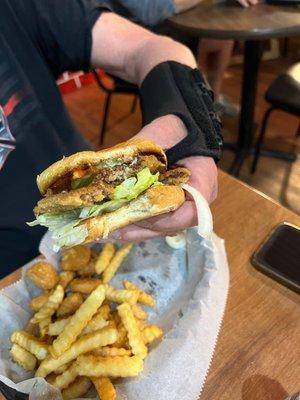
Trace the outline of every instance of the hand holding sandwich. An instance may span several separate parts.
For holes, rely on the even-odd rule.
[[[197,225],[197,213],[195,204],[192,198],[186,192],[186,198],[182,206],[175,211],[145,220],[136,223],[116,231],[109,235],[108,240],[133,241],[138,241],[166,235],[172,235],[189,227]],[[217,170],[215,162],[212,158],[197,156],[193,156],[182,160],[177,164],[185,167],[190,171],[190,175],[188,183],[196,189],[202,194],[209,204],[214,201],[217,196],[217,190],[218,186],[217,179]],[[179,118],[173,115],[169,115],[157,119],[145,127],[134,137],[139,138],[147,138],[152,140],[166,149],[170,148],[185,137],[187,133],[185,126]]]
[[[220,139],[216,133],[211,96],[200,74],[195,70],[196,62],[191,52],[182,45],[167,38],[159,37],[130,23],[111,13],[104,13],[93,28],[93,43],[90,63],[95,67],[101,67],[128,81],[137,83],[140,87],[144,123],[148,123],[135,139],[98,152],[88,151],[77,153],[56,162],[40,174],[37,179],[39,189],[44,198],[40,200],[34,210],[37,219],[31,225],[40,225],[48,227],[51,232],[56,248],[103,240],[142,240],[160,235],[171,234],[197,224],[197,213],[194,203],[181,187],[187,181],[210,202],[214,199],[216,192],[216,167],[211,157],[219,158]],[[188,135],[184,152],[182,152],[178,163],[170,169],[164,151],[179,142]],[[164,216],[148,221],[146,227],[138,227],[138,222],[164,214]],[[114,37],[114,51],[107,52]],[[190,111],[193,107],[197,112],[196,120]],[[201,154],[207,157],[197,156],[185,158],[189,154]],[[181,115],[185,124],[175,115]],[[195,147],[190,153],[190,143]],[[189,136],[185,127],[189,125]],[[138,36],[139,40],[132,40]]]
[[[155,120],[144,128],[136,138],[111,148],[96,152],[92,151],[81,152],[62,159],[51,165],[37,177],[37,185],[44,198],[40,200],[34,210],[37,219],[29,225],[42,225],[49,228],[56,248],[104,240],[139,241],[162,235],[173,234],[186,228],[197,224],[197,212],[193,200],[186,197],[181,185],[187,182],[201,193],[209,203],[216,197],[217,177],[216,168],[212,159],[197,156],[184,159],[169,170],[166,156],[161,146],[153,140],[159,141],[164,148],[171,147],[187,133],[185,127],[181,120],[171,114]],[[157,217],[146,221],[150,217]]]

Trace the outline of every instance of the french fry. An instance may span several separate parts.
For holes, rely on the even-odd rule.
[[[147,353],[147,348],[143,341],[142,335],[140,331],[136,320],[131,309],[130,305],[127,303],[123,303],[117,307],[117,309],[123,324],[127,332],[128,340],[133,354],[138,356],[142,358],[142,359],[146,357]]]
[[[82,245],[78,245],[70,248],[63,249],[63,252],[61,262],[62,269],[66,271],[77,271],[86,266],[87,266],[90,260],[91,256],[91,249],[88,247]]]
[[[42,360],[45,359],[48,354],[48,345],[45,343],[39,341],[38,339],[24,331],[15,331],[11,336],[11,342],[15,344],[17,344],[35,356],[38,360]]]
[[[78,370],[79,375],[94,377],[104,376],[117,377],[133,377],[138,375],[143,369],[143,362],[141,358],[137,356],[131,356],[133,357],[125,356],[108,357],[104,357],[89,355],[80,355],[77,360]]]
[[[120,348],[125,347],[128,340],[127,333],[127,332],[123,324],[121,323],[118,327],[118,331],[117,329],[118,334],[117,339],[114,343],[114,347],[118,347]]]
[[[102,313],[99,314],[98,311],[89,322],[86,326],[81,333],[81,335],[84,335],[88,333],[93,332],[97,330],[101,329],[108,325],[109,323],[107,320],[102,317]]]
[[[43,319],[43,320],[39,322],[39,326],[40,334],[41,339],[43,339],[47,333],[49,324],[51,323],[51,317],[49,316]]]
[[[49,297],[45,304],[43,306],[38,312],[34,314],[33,318],[30,321],[33,323],[38,323],[47,318],[51,317],[56,311],[59,307],[63,299],[64,293],[62,286],[58,285],[57,286]]]
[[[49,347],[53,342],[54,338],[50,336],[47,334],[46,333],[45,339],[44,337],[43,342],[47,344]]]
[[[139,288],[131,282],[127,280],[125,280],[124,279],[123,284],[126,289],[135,290],[137,290],[139,294],[138,298],[138,302],[143,303],[141,304],[147,305],[151,307],[155,307],[156,306],[156,302],[154,298],[149,294],[145,292]]]
[[[54,358],[50,355],[42,362],[36,372],[36,376],[40,377],[44,377],[50,373],[57,370],[61,366],[77,358],[80,354],[89,352],[97,348],[102,346],[106,346],[112,344],[116,341],[117,337],[117,329],[110,327],[106,327],[98,331],[90,333],[81,337],[67,350],[58,358]]]
[[[116,400],[116,391],[111,381],[108,377],[99,377],[95,378],[92,378],[92,382],[94,385],[98,394],[100,400]]]
[[[64,400],[72,400],[76,398],[78,398],[86,394],[90,388],[91,386],[91,381],[86,377],[82,376],[77,378],[76,378],[74,382],[67,388],[62,391],[62,396]]]
[[[53,383],[53,387],[54,386],[61,390],[66,388],[75,380],[78,375],[77,370],[77,366],[76,362],[73,362],[70,367],[65,370],[61,375],[58,375]]]
[[[71,366],[72,362],[64,364],[62,366],[58,367],[55,371],[56,374],[62,374],[64,372]]]
[[[31,279],[36,286],[45,290],[50,290],[55,287],[58,282],[59,277],[57,272],[52,265],[45,261],[39,261],[32,266],[26,271],[26,276]]]
[[[163,331],[159,326],[155,325],[146,325],[142,331],[142,337],[145,344],[149,344],[153,342],[154,340],[158,339],[163,335]]]
[[[128,243],[124,245],[115,253],[115,254],[107,267],[103,272],[103,283],[108,283],[113,277],[125,258],[129,253],[134,245],[132,243]]]
[[[72,315],[79,307],[82,304],[83,300],[82,295],[79,293],[72,293],[63,300],[58,309],[56,312],[57,317],[66,317]]]
[[[110,319],[107,320],[108,324],[109,327],[113,327],[113,328],[117,329],[117,326],[114,320]]]
[[[136,318],[142,320],[146,320],[148,316],[148,315],[140,306],[136,304],[132,304],[131,306],[133,313],[135,317]]]
[[[26,326],[24,330],[31,335],[34,336],[38,337],[40,332],[39,331],[39,326],[37,324],[33,324],[29,321]]]
[[[115,322],[116,326],[119,326],[121,322],[121,319],[118,313],[116,312],[118,311],[114,311],[111,315],[113,321]]]
[[[31,302],[30,303],[30,307],[33,312],[35,312],[39,311],[41,307],[45,304],[48,299],[50,295],[50,292],[44,292],[44,293],[36,297],[32,298]]]
[[[117,303],[121,303],[126,302],[132,305],[136,303],[139,295],[137,291],[136,290],[118,289],[111,287],[113,286],[105,285],[106,289],[106,299],[109,301]]]
[[[56,336],[60,334],[62,332],[69,321],[70,319],[70,317],[62,319],[61,319],[49,324],[48,329],[48,335],[52,336]]]
[[[145,292],[127,280],[123,281],[124,289],[117,289],[108,284],[133,246],[132,242],[123,246],[117,252],[113,244],[109,243],[104,246],[98,257],[95,252],[88,247],[79,245],[72,248],[64,249],[61,263],[64,271],[59,274],[44,262],[29,273],[44,290],[43,294],[31,300],[31,308],[35,313],[26,328],[29,331],[15,331],[11,337],[12,344],[11,357],[27,370],[33,370],[38,366],[35,376],[45,378],[51,384],[62,392],[63,399],[72,399],[83,396],[89,389],[92,381],[101,400],[116,400],[116,391],[109,377],[116,378],[137,376],[143,369],[143,360],[147,354],[147,345],[163,335],[162,329],[156,325],[146,325],[147,314],[137,302],[154,307],[156,302],[151,295]],[[47,291],[42,273],[43,269],[52,280],[52,291]],[[103,280],[95,278],[95,273],[102,274]],[[44,341],[36,339],[39,335],[45,337]],[[68,290],[66,298],[63,290]],[[56,273],[56,283],[53,282]]]
[[[70,287],[73,292],[77,292],[85,294],[89,294],[90,293],[98,287],[102,282],[100,279],[94,278],[76,278],[71,282]]]
[[[72,344],[76,339],[87,324],[91,319],[101,305],[104,300],[105,296],[105,288],[103,285],[99,285],[89,296],[81,305],[76,312],[72,315],[65,328],[54,341],[52,345],[49,349],[50,352],[53,357],[58,357],[66,351]]]
[[[110,312],[110,308],[108,304],[104,304],[98,309],[97,314],[97,315],[102,316],[102,318],[107,320],[109,318]]]
[[[71,281],[73,280],[75,276],[75,272],[71,271],[64,271],[59,274],[59,284],[64,288],[62,289],[66,289]]]
[[[140,319],[136,319],[136,322],[139,329],[141,332],[146,326],[146,325],[145,321]]]
[[[96,262],[94,258],[92,258],[86,267],[82,268],[77,271],[77,275],[79,275],[81,277],[89,277],[95,273],[95,262]]]
[[[52,374],[47,375],[45,378],[45,379],[50,385],[54,385],[53,384],[57,376],[55,373],[50,373]]]
[[[34,369],[36,365],[37,361],[36,357],[28,351],[17,344],[15,342],[12,347],[10,351],[10,353],[14,361],[20,365],[26,370],[30,371]]]
[[[113,347],[106,346],[104,347],[100,347],[92,351],[90,354],[97,356],[105,357],[109,357],[122,356],[126,355],[129,356],[131,355],[131,351],[127,349],[123,348]]]
[[[103,248],[98,257],[96,261],[95,268],[95,270],[97,274],[101,274],[108,266],[112,259],[116,251],[114,245],[111,243],[106,243],[103,247]]]

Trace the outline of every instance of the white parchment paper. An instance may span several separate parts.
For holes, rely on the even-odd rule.
[[[146,359],[143,373],[137,378],[116,381],[118,399],[127,400],[155,400],[159,399],[170,400],[196,400],[201,392],[213,354],[225,307],[229,282],[229,275],[225,249],[223,240],[214,235],[211,242],[199,237],[195,229],[191,229],[186,232],[186,247],[175,250],[166,245],[165,239],[157,239],[137,244],[111,283],[117,287],[122,287],[121,281],[125,278],[133,281],[156,298],[158,307],[154,310],[148,309],[150,321],[163,327],[165,335],[162,341],[153,345],[149,355]],[[61,395],[42,378],[33,378],[33,374],[26,372],[9,358],[10,341],[9,337],[14,330],[23,328],[31,316],[29,305],[30,299],[40,293],[23,274],[23,279],[0,291],[0,381],[13,388],[25,393],[30,393],[30,399],[61,399]],[[59,255],[53,252],[50,236],[45,235],[40,246],[41,253],[57,268]],[[92,389],[86,397],[95,399],[95,393]],[[24,272],[33,263],[31,262],[24,267]]]

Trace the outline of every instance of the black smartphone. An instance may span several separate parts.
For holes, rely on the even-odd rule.
[[[262,272],[300,294],[300,228],[285,222],[277,226],[270,234],[259,249],[254,254],[251,261],[253,266]]]

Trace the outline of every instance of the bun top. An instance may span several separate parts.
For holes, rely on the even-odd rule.
[[[67,157],[65,157],[51,165],[40,174],[37,177],[37,185],[42,195],[45,194],[48,188],[50,188],[58,179],[69,175],[74,169],[84,167],[84,169],[95,166],[109,159],[121,158],[124,162],[142,154],[151,154],[156,156],[163,164],[167,165],[167,161],[166,156],[162,148],[153,141],[146,139],[133,139],[119,144],[113,147],[98,151],[85,151],[79,152]]]

